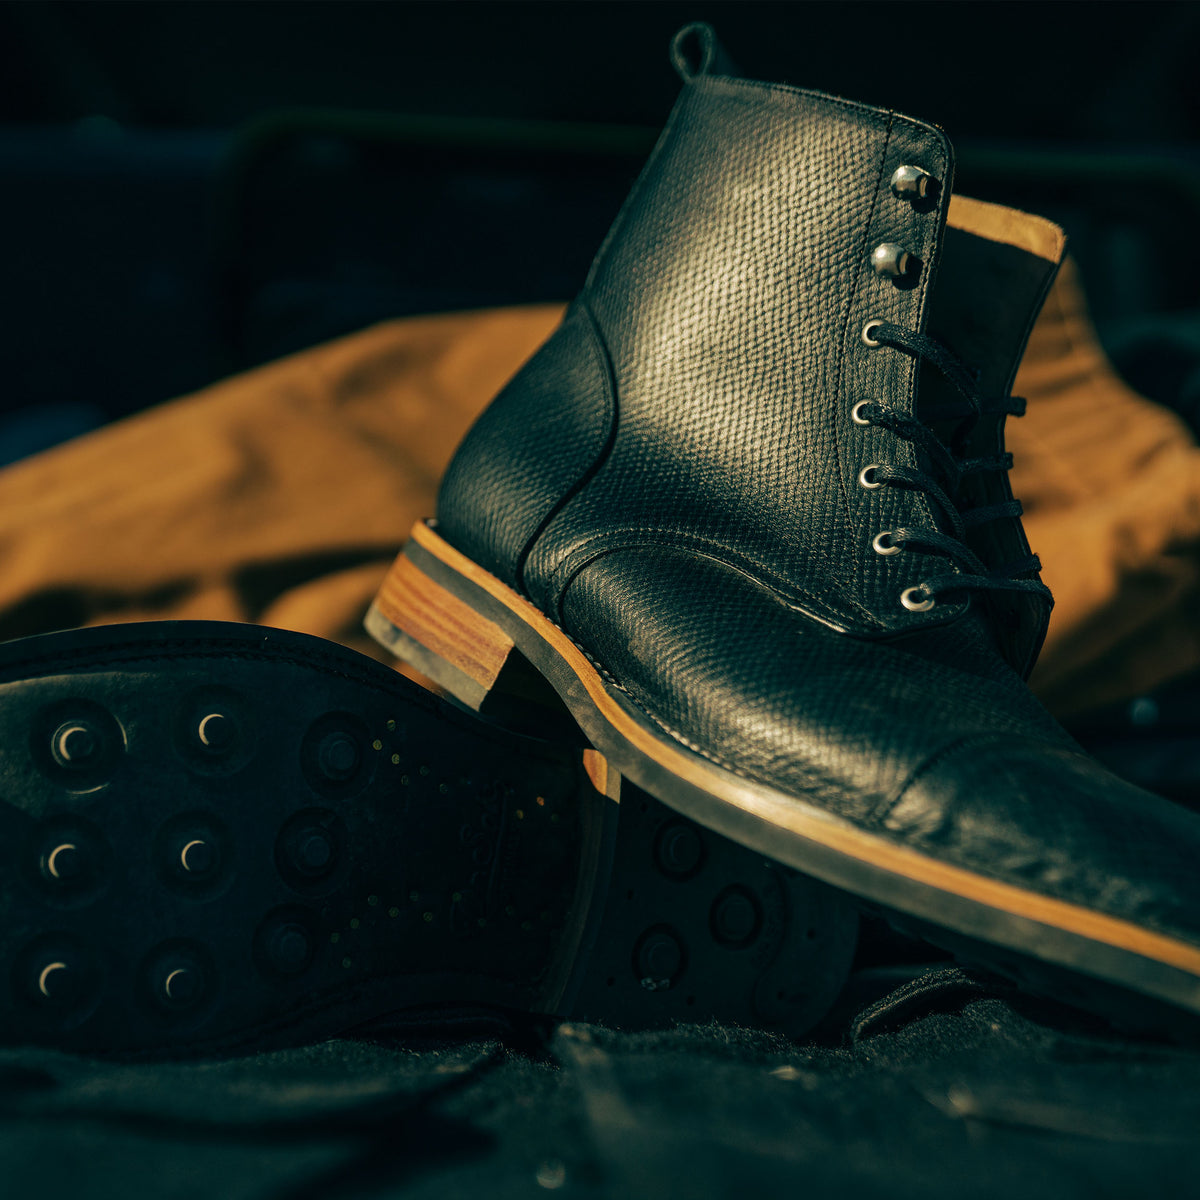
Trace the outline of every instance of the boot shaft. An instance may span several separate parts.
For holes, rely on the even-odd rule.
[[[684,70],[684,89],[657,146],[598,254],[584,288],[558,331],[485,413],[451,464],[437,510],[444,537],[556,617],[570,579],[596,555],[627,546],[682,547],[737,567],[822,623],[866,637],[898,633],[960,616],[968,601],[947,599],[930,612],[909,612],[897,599],[929,570],[928,555],[876,555],[871,541],[881,530],[938,526],[929,500],[919,489],[861,487],[862,469],[879,461],[919,467],[916,449],[885,431],[855,423],[851,412],[860,400],[879,400],[908,415],[915,411],[918,370],[914,357],[868,345],[863,331],[877,319],[918,331],[925,327],[951,193],[953,151],[941,130],[898,114],[795,88],[702,73],[716,58],[704,53],[695,75]],[[1016,298],[1021,312],[991,357],[1009,378],[1048,277]],[[953,285],[952,324],[970,287]],[[1026,613],[1021,642],[1041,642]],[[1011,649],[1022,668],[1029,644]],[[961,254],[967,276],[977,255]]]

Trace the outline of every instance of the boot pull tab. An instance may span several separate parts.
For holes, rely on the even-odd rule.
[[[680,29],[673,37],[670,49],[672,64],[685,83],[699,76],[714,75],[737,76],[741,74],[711,26],[704,22],[693,22]]]

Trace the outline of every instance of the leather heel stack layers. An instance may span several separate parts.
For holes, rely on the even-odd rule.
[[[387,1013],[433,1027],[496,1010],[555,1014],[638,1026],[712,1017],[802,1032],[822,1017],[845,979],[854,945],[855,915],[837,894],[675,817],[632,789],[619,805],[619,782],[595,752],[525,737],[486,725],[355,652],[303,635],[242,625],[172,622],[83,630],[11,642],[0,648],[0,1029],[5,1042],[41,1042],[78,1050],[163,1055],[228,1052],[325,1036]]]

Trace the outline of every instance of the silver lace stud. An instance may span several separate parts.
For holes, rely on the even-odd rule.
[[[218,752],[227,748],[233,740],[234,732],[233,723],[227,715],[218,711],[213,711],[201,718],[196,729],[196,735],[203,748],[211,752]]]
[[[203,876],[211,872],[216,864],[216,855],[215,848],[202,838],[196,838],[189,841],[180,849],[179,864],[185,872],[194,877]]]
[[[865,323],[863,327],[861,337],[865,345],[872,348],[877,348],[883,344],[872,336],[874,332],[884,322],[880,319],[874,318]]]
[[[186,967],[179,967],[170,971],[160,984],[160,995],[162,1000],[174,1007],[187,1007],[199,998],[202,980],[197,970]]]
[[[52,753],[59,765],[73,769],[89,766],[98,755],[100,744],[96,731],[85,721],[71,721],[61,725],[52,738]]]
[[[71,973],[66,963],[61,961],[54,961],[43,968],[39,974],[37,987],[43,997],[53,1000],[62,995],[65,988],[69,983]]]
[[[861,415],[863,408],[869,404],[869,401],[863,400],[856,403],[851,410],[851,419],[854,424],[861,426],[869,426],[870,422]]]
[[[81,873],[83,866],[83,857],[75,843],[65,842],[55,846],[44,861],[43,872],[53,880],[63,882],[73,880]]]
[[[893,542],[891,531],[882,531],[873,538],[872,547],[877,554],[884,556],[888,556],[901,552],[902,546]]]
[[[926,198],[935,182],[930,174],[918,167],[910,165],[902,165],[894,171],[890,181],[891,190],[897,198],[913,201],[918,201]]]
[[[923,587],[919,585],[907,588],[901,593],[900,599],[903,607],[912,612],[924,612],[933,609],[936,602],[934,597],[928,595]]]
[[[904,279],[915,274],[920,265],[920,260],[902,247],[892,243],[883,243],[876,247],[872,253],[872,263],[876,274],[883,278]]]
[[[860,471],[858,478],[858,482],[861,487],[865,489],[872,490],[882,487],[883,483],[875,477],[875,473],[878,468],[879,464],[869,464]]]

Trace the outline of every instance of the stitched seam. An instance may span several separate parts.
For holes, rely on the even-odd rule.
[[[619,424],[619,406],[615,373],[607,346],[597,322],[585,300],[581,297],[576,304],[577,309],[583,316],[590,334],[589,343],[603,377],[609,403],[608,431],[594,459],[543,516],[526,542],[517,560],[515,574],[518,591],[528,596],[530,593],[525,581],[525,572],[529,557],[548,528],[559,515],[591,482],[607,462],[615,446]]]
[[[625,687],[615,680],[603,666],[588,655],[589,660],[603,678],[616,690],[621,692],[633,706],[657,727],[673,739],[698,756],[740,778],[757,785],[771,787],[776,786],[765,779],[750,773],[721,756],[706,749],[677,730],[650,711]]]
[[[743,778],[759,782],[732,764],[712,754],[673,729],[647,709],[632,693],[611,674],[605,666],[560,623],[547,615],[542,614],[545,619],[584,657],[608,686],[626,696],[635,708],[666,733],[701,756]]]
[[[772,786],[720,756],[711,752],[678,731],[654,714],[649,709],[609,672],[607,668],[585,647],[581,644],[561,625],[547,617],[550,622],[583,656],[596,671],[607,686],[627,697],[629,703],[650,721],[673,739],[699,756],[743,779],[761,785]]]
[[[694,535],[663,527],[646,527],[638,529],[610,531],[593,536],[578,544],[555,570],[550,582],[554,595],[555,610],[561,622],[561,603],[571,584],[581,571],[600,557],[623,550],[658,546],[700,553],[743,574],[789,607],[805,612],[800,601],[825,615],[823,622],[844,630],[844,615],[804,589],[779,578],[764,565],[742,555],[732,547]],[[873,615],[851,599],[851,605],[868,618]],[[597,553],[590,552],[598,545],[602,547]],[[615,536],[624,539],[613,544]],[[815,613],[805,613],[820,619]]]
[[[890,113],[880,157],[870,213],[865,224],[856,259],[855,278],[847,299],[835,377],[835,409],[843,406],[843,386],[847,355],[847,341],[850,335],[851,314],[860,291],[867,249],[878,212],[880,190],[891,140],[892,126]],[[846,484],[842,440],[839,434],[839,413],[835,411],[831,414],[838,463],[837,480],[842,499],[846,531],[851,543],[856,529],[850,496]],[[885,624],[877,614],[864,609],[876,624]],[[839,584],[839,591],[849,591]]]
[[[917,765],[904,780],[893,796],[875,807],[867,816],[866,820],[873,824],[880,824],[887,819],[912,787],[922,778],[947,759],[968,746],[1004,740],[994,733],[985,734],[968,734],[952,741]]]
[[[849,100],[810,89],[799,88],[788,84],[724,76],[698,76],[688,82],[693,86],[708,86],[720,90],[735,91],[745,88],[768,94],[778,94],[815,100],[833,107],[841,108],[859,115],[870,114],[877,122],[886,117],[889,129],[895,117],[913,128],[927,133],[932,127],[927,124],[880,107]]]
[[[942,243],[944,245],[944,229],[950,200],[952,179],[947,178],[939,193],[932,214],[943,232]],[[925,324],[931,291],[931,275],[927,270],[919,284],[916,326],[920,329]],[[926,524],[936,527],[932,506],[925,493],[919,493],[909,500],[916,505],[921,519]],[[914,406],[912,415],[916,416],[916,405],[919,399],[921,362],[915,358],[909,369],[910,388]],[[949,560],[948,565],[953,574],[963,574],[957,562]],[[939,174],[947,175],[949,164],[946,160],[941,163]],[[910,462],[915,466],[915,452],[910,455]],[[970,603],[969,599],[962,603],[964,612]]]
[[[859,289],[866,259],[866,247],[873,238],[872,230],[879,215],[878,201],[882,190],[888,152],[892,144],[893,124],[902,124],[921,132],[928,132],[928,128],[895,113],[891,113],[872,206],[858,260],[857,272],[851,295],[838,363],[837,399],[842,402],[843,370],[847,355],[847,343],[852,337],[849,313]],[[942,616],[911,614],[899,619],[903,622],[900,626],[890,625],[873,612],[872,618],[889,633],[902,633],[944,622],[948,614],[954,616],[966,611],[971,603],[967,601],[942,604]],[[845,467],[852,455],[843,453],[844,445],[836,417],[834,427],[839,463],[838,482],[845,507],[848,531],[852,536],[857,527],[850,517],[853,505],[846,488]],[[920,282],[915,324],[919,329],[924,321],[929,300],[931,275],[927,268]],[[908,498],[922,524],[936,526],[928,498],[917,492]],[[951,188],[948,178],[939,195],[932,214],[940,226],[944,224]],[[907,369],[908,391],[915,404],[919,385],[919,361],[913,361]],[[938,152],[936,170],[945,176],[949,165],[944,155]],[[954,574],[963,573],[958,565],[951,560],[947,565]]]

